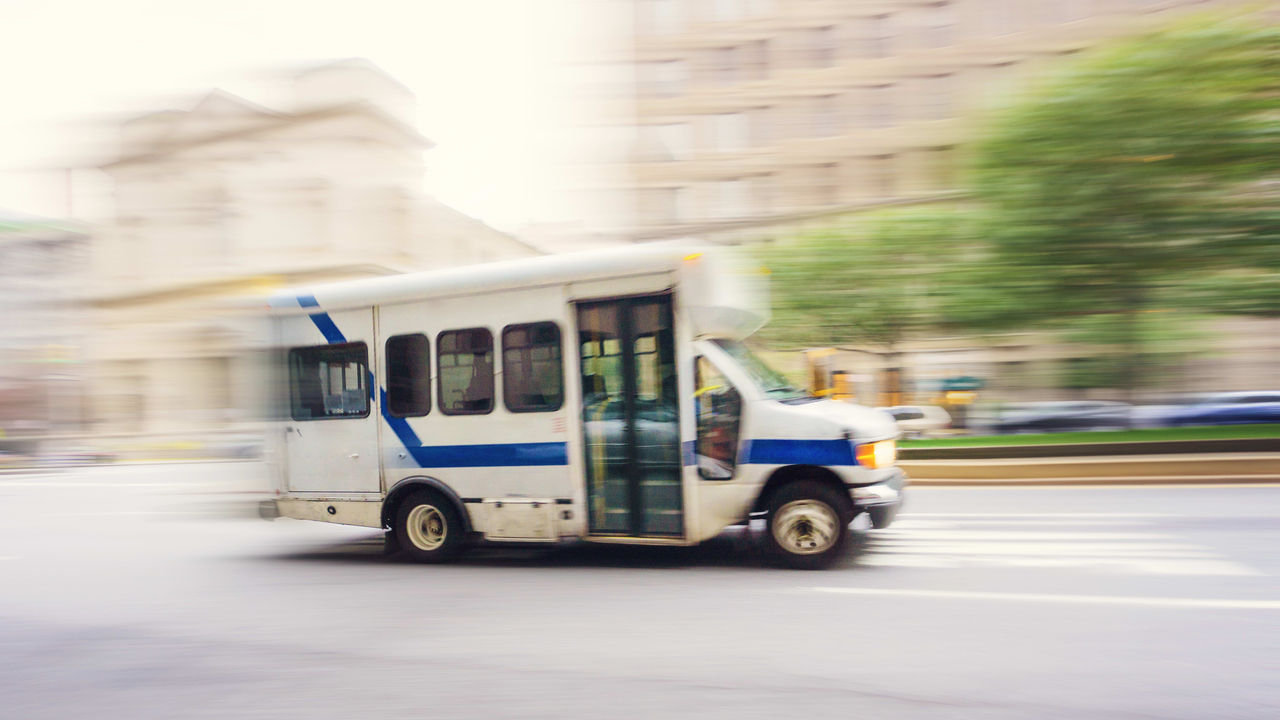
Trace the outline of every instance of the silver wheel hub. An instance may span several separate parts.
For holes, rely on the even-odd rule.
[[[436,507],[426,504],[415,506],[408,515],[406,523],[406,529],[409,540],[419,549],[428,551],[437,549],[444,544],[448,529],[444,514]]]
[[[790,553],[803,555],[820,553],[832,548],[839,536],[839,521],[836,512],[827,504],[817,500],[805,499],[790,502],[778,509],[772,523],[772,536],[779,545]]]

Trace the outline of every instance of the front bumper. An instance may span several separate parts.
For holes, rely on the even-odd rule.
[[[886,480],[870,485],[852,486],[848,488],[856,510],[867,512],[874,528],[878,529],[890,526],[902,504],[907,478],[905,472],[895,467],[890,477]]]

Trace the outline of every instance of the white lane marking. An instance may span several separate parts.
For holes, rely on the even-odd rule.
[[[1033,541],[1107,541],[1160,540],[1173,539],[1171,535],[1148,532],[1116,532],[1054,531],[1042,532],[1011,530],[931,530],[925,529],[901,531],[890,529],[873,532],[870,537],[874,539],[901,539],[943,541],[959,540],[964,541],[993,541],[1010,542]]]
[[[1194,545],[1157,544],[1055,543],[1020,543],[1005,545],[989,543],[956,543],[920,542],[879,543],[868,543],[867,551],[877,554],[894,553],[899,554],[906,553],[972,555],[1015,555],[1028,556],[1041,555],[1053,557],[1072,556],[1179,557],[1216,558],[1220,556]]]
[[[1095,572],[1164,575],[1251,577],[1265,575],[1251,567],[1228,559],[1203,546],[1187,542],[1183,537],[1146,530],[1135,532],[1116,532],[1109,528],[1076,529],[1057,526],[1067,521],[1055,514],[1053,518],[1014,521],[1018,524],[1003,525],[1008,519],[987,520],[993,524],[983,527],[971,517],[948,520],[920,520],[924,527],[900,526],[868,533],[856,562],[865,566],[925,568],[1013,567],[1068,568]],[[1039,522],[1052,527],[1035,527]]]
[[[961,558],[945,555],[863,555],[854,562],[861,566],[953,569],[979,567],[1028,568],[1067,568],[1130,574],[1236,577],[1255,577],[1263,574],[1253,569],[1231,561],[1209,558],[1162,558],[1094,557],[1051,558],[1028,556],[991,556],[971,555]]]
[[[124,487],[151,487],[155,488],[172,487],[202,487],[192,483],[158,483],[136,482],[86,482],[64,481],[32,482],[16,482],[0,481],[0,489],[11,487],[44,487],[53,488],[70,487],[74,488],[81,487],[101,488],[105,490]]]
[[[1158,513],[1122,513],[1110,512],[1092,513],[1088,512],[1074,513],[1011,513],[989,512],[957,513],[942,513],[913,512],[903,515],[903,519],[912,518],[987,518],[991,517],[1000,518],[1096,518],[1162,518],[1193,517],[1189,515]]]
[[[1096,527],[1148,527],[1155,524],[1150,521],[1113,518],[1055,519],[1019,519],[997,518],[989,519],[967,518],[963,520],[915,520],[909,519],[895,520],[892,527],[895,530],[922,529],[961,529],[1019,527],[1060,527],[1073,528]]]
[[[817,586],[801,589],[822,593],[875,596],[978,600],[1075,604],[1116,605],[1187,608],[1280,610],[1280,600],[1259,600],[1117,596],[959,591],[840,587]]]
[[[49,517],[96,517],[119,516],[157,516],[176,515],[180,516],[195,515],[202,515],[211,514],[212,511],[99,511],[95,512],[78,512],[62,513],[46,516]]]

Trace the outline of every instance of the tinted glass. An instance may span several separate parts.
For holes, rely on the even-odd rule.
[[[363,342],[296,348],[289,351],[291,415],[294,420],[314,420],[364,417],[369,414],[370,398],[368,382],[367,346]]]
[[[563,379],[560,329],[552,322],[541,322],[530,324],[509,326],[504,329],[502,338],[504,401],[508,410],[515,412],[557,411],[563,404]]]
[[[732,478],[736,464],[741,406],[740,396],[726,378],[706,358],[698,357],[695,363],[695,386],[694,401],[697,420],[697,439],[695,453],[700,476],[709,480],[727,480]]]
[[[421,416],[428,414],[431,405],[429,368],[430,364],[428,338],[422,334],[392,336],[386,343],[387,383],[387,409],[390,414],[397,417]]]
[[[448,415],[483,414],[492,412],[494,395],[493,338],[489,330],[481,328],[441,332],[437,339],[437,349],[439,401],[440,410]]]

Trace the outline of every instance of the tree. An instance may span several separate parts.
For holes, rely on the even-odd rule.
[[[1117,381],[1128,389],[1138,385],[1143,345],[1142,314],[1152,310],[1184,309],[1194,299],[1236,309],[1277,310],[1275,273],[1280,267],[1280,131],[1280,29],[1261,23],[1227,19],[1171,28],[1116,45],[1077,62],[997,118],[988,136],[977,144],[973,181],[978,200],[990,212],[990,239],[999,281],[1011,301],[1001,308],[1007,322],[1051,321],[1066,325],[1088,317],[1107,316],[1106,330],[1119,365]]]
[[[870,345],[889,358],[893,378],[898,378],[898,355],[902,341],[946,326],[952,293],[960,286],[951,279],[978,238],[971,210],[931,207],[879,213],[804,232],[758,249],[759,256],[771,273],[774,317],[763,333],[776,344],[794,347],[849,344]]]

